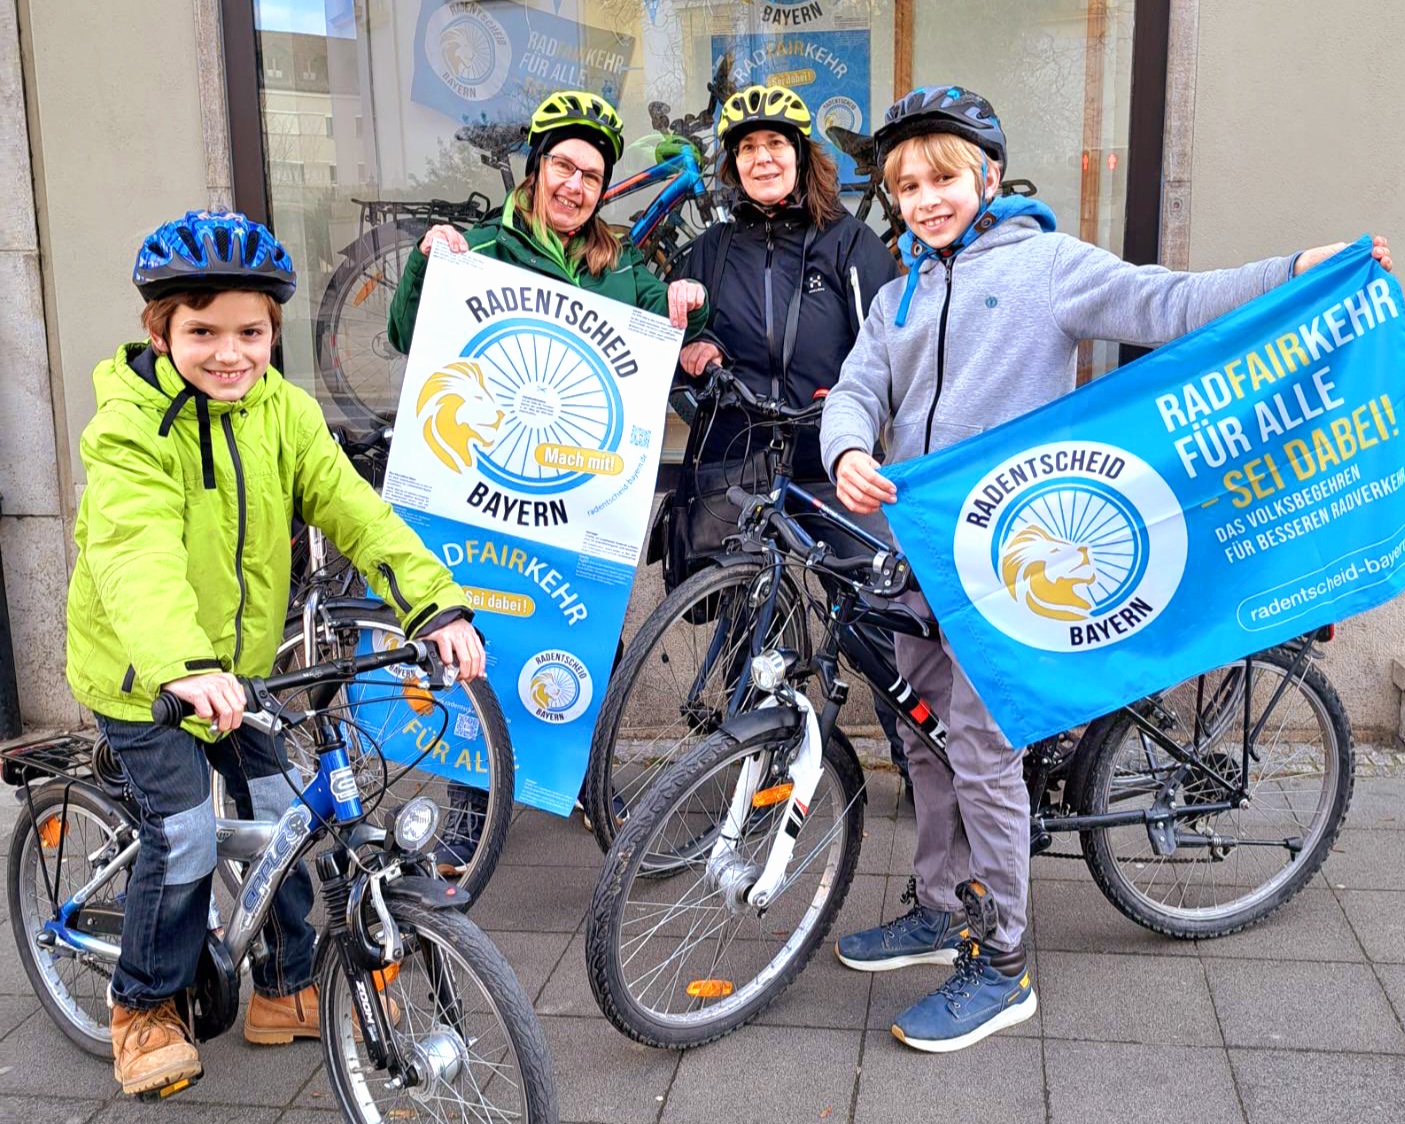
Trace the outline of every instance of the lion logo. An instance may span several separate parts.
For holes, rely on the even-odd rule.
[[[1085,620],[1092,605],[1077,588],[1097,582],[1098,576],[1088,548],[1052,536],[1037,526],[1028,525],[1012,537],[1002,551],[1000,567],[1002,580],[1012,597],[1040,616],[1058,620]]]
[[[480,79],[485,69],[491,69],[491,46],[481,26],[460,24],[450,25],[441,35],[440,42],[441,54],[445,64],[461,81],[470,82]],[[489,67],[484,67],[485,57]]]
[[[497,431],[505,415],[498,406],[478,364],[467,361],[455,361],[431,375],[420,391],[415,414],[422,422],[425,443],[438,459],[457,474],[473,464],[473,446],[477,445],[480,451],[491,448],[497,439]]]

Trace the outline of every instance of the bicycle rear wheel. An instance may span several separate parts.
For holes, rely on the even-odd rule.
[[[368,230],[347,252],[347,256],[334,273],[322,297],[315,324],[315,349],[319,378],[336,405],[353,421],[367,428],[393,423],[407,359],[389,343],[387,324],[389,308],[406,263],[428,223],[402,220],[383,223]]]
[[[1271,649],[1245,661],[1214,670],[1137,705],[1182,749],[1197,751],[1203,766],[1184,766],[1122,712],[1101,723],[1090,748],[1083,801],[1088,814],[1149,808],[1168,783],[1178,809],[1228,800],[1243,776],[1245,702],[1251,730],[1264,721],[1248,757],[1247,802],[1240,808],[1176,821],[1177,848],[1172,855],[1157,854],[1144,824],[1102,829],[1083,833],[1084,857],[1098,885],[1120,911],[1143,926],[1179,938],[1223,936],[1262,920],[1294,896],[1322,865],[1344,822],[1354,783],[1350,725],[1336,692],[1310,661],[1293,671],[1293,652]],[[1196,718],[1196,699],[1205,711]]]
[[[821,777],[796,840],[784,883],[764,910],[744,902],[786,820],[772,806],[752,810],[736,847],[723,857],[711,856],[709,845],[727,812],[743,766],[752,758],[760,759],[767,788],[785,782],[796,732],[779,722],[739,742],[725,726],[669,769],[647,793],[616,839],[594,894],[586,932],[587,967],[596,1001],[609,1020],[630,1038],[657,1047],[686,1048],[714,1040],[754,1019],[788,987],[823,941],[841,907],[855,871],[863,833],[863,777],[856,756],[838,729],[823,750]],[[651,858],[675,872],[664,879],[649,870]]]
[[[516,770],[510,738],[498,699],[485,678],[453,688],[448,701],[454,708],[447,733],[457,747],[452,758],[445,753],[443,766],[466,758],[480,784],[470,788],[429,769],[381,759],[360,729],[348,722],[340,725],[363,798],[379,799],[381,810],[396,807],[421,794],[430,797],[444,812],[433,849],[447,857],[452,846],[457,870],[444,872],[474,899],[484,890],[501,856],[511,820]],[[416,756],[429,747],[441,720],[427,693],[391,670],[377,674],[374,687],[361,689],[363,705],[377,707],[377,728],[369,732],[379,740],[393,739]],[[368,643],[378,649],[399,644],[404,634],[388,606],[335,612],[321,619],[313,660],[349,657]],[[293,776],[304,785],[316,774],[319,761],[310,730],[299,726],[287,732],[285,744]],[[290,621],[275,662],[275,673],[307,665],[302,621]],[[219,814],[234,818],[236,811],[218,773],[212,779]],[[223,859],[220,876],[233,891],[243,878],[243,863]],[[343,688],[338,713],[356,723],[363,706],[354,706]],[[469,854],[468,839],[478,841]]]
[[[408,1088],[390,1088],[388,1073],[374,1070],[358,1033],[359,1021],[348,984],[336,956],[325,957],[319,982],[323,1050],[333,1091],[347,1120],[367,1123],[401,1119],[468,1122],[519,1121],[525,1124],[555,1124],[559,1116],[552,1063],[540,1024],[510,965],[477,926],[457,912],[429,910],[400,901],[389,907],[406,946],[402,960],[382,973],[384,1003],[392,1015],[391,1035],[403,1058],[413,1063],[420,1080]]]
[[[93,953],[77,954],[68,949],[47,947],[39,941],[44,924],[55,917],[54,901],[65,903],[137,836],[134,821],[116,804],[88,786],[57,783],[43,785],[34,793],[32,817],[26,802],[13,831],[8,862],[8,898],[10,918],[19,957],[38,1000],[61,1031],[82,1050],[97,1057],[111,1058],[112,1048],[106,993],[116,963]],[[123,914],[122,898],[130,867],[94,893],[68,923],[72,930],[120,949]]]
[[[665,769],[722,725],[739,675],[747,661],[757,613],[771,586],[770,566],[751,561],[707,568],[680,585],[655,608],[630,642],[611,679],[593,733],[587,777],[586,805],[593,833],[602,850],[609,850],[621,823]],[[805,608],[800,591],[786,578],[778,595],[767,644],[808,653]]]

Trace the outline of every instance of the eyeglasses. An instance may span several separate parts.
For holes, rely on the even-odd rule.
[[[569,180],[579,172],[581,177],[582,185],[593,192],[598,192],[603,189],[604,177],[602,172],[582,169],[574,162],[563,156],[547,153],[541,158],[549,163],[556,175],[560,176],[564,180]]]
[[[754,161],[763,149],[771,159],[778,160],[785,151],[794,151],[790,141],[777,137],[765,141],[751,138],[746,138],[739,142],[736,151],[736,158],[740,161]]]

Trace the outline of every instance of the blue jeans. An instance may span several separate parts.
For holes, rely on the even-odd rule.
[[[212,878],[216,863],[215,817],[211,795],[210,766],[222,774],[240,818],[276,821],[293,801],[282,742],[245,727],[214,744],[203,743],[185,731],[95,716],[122,767],[138,805],[140,847],[126,889],[120,958],[111,984],[115,1001],[129,1009],[149,1009],[193,986],[207,928]],[[304,863],[292,867],[274,898],[263,932],[271,954],[251,968],[256,992],[268,996],[290,995],[311,983],[315,932],[306,919],[313,902],[313,887]]]

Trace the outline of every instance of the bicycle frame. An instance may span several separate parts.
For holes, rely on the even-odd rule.
[[[686,196],[701,198],[707,195],[706,187],[694,148],[686,144],[677,155],[631,176],[609,188],[602,197],[602,205],[614,202],[662,181],[670,181],[632,225],[629,232],[630,241],[636,246],[642,245],[654,232],[657,227]]]
[[[345,823],[361,818],[362,804],[343,744],[322,745],[318,773],[277,822],[216,819],[217,856],[251,863],[239,893],[224,939],[234,964],[241,963],[265,921],[275,893],[290,869],[322,835],[329,823]],[[94,877],[58,908],[58,916],[45,922],[42,929],[58,945],[115,963],[120,955],[120,947],[68,927],[90,897],[135,860],[140,842],[134,838]]]

